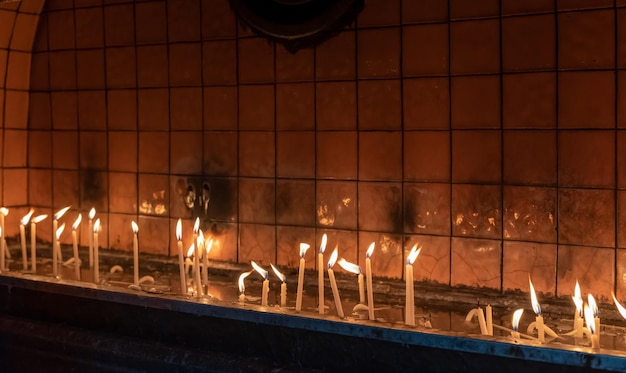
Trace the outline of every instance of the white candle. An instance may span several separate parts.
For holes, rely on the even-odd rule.
[[[135,286],[139,286],[139,264],[138,257],[139,253],[138,248],[138,226],[136,222],[132,221],[131,225],[133,233],[133,255],[134,263],[133,261],[134,272],[133,283]]]
[[[250,275],[253,271],[253,270],[248,272],[242,273],[239,277],[238,281],[239,293],[239,302],[241,305],[245,304],[245,286],[244,279]]]
[[[53,258],[58,255],[54,254],[59,252],[60,250],[60,237],[65,228],[65,224],[64,222],[55,232],[53,252]],[[53,259],[53,274],[55,277],[58,276],[58,261]]]
[[[574,295],[572,298],[574,302],[576,307],[576,311],[574,317],[574,334],[576,338],[583,338],[583,302],[581,294],[580,286],[578,280],[576,282]]]
[[[371,256],[373,253],[375,246],[375,242],[372,242],[369,247],[366,253],[366,268],[367,286],[368,308],[368,314],[369,320],[375,320],[374,305],[373,294],[372,271],[371,260]]]
[[[79,214],[72,226],[72,236],[73,250],[74,262],[75,274],[76,280],[81,280],[80,271],[81,264],[79,256],[78,249],[77,229],[80,224],[82,220],[82,214]]]
[[[529,286],[531,297],[531,303],[534,311],[536,315],[536,324],[535,326],[537,330],[538,334],[538,338],[540,343],[545,343],[545,329],[544,322],[540,305],[538,301],[534,287],[529,275]]]
[[[300,252],[299,250],[300,258],[299,265],[298,282],[296,298],[296,311],[301,311],[302,306],[303,288],[304,283],[305,261],[305,255],[307,250],[309,249],[310,245],[305,243],[300,243]]]
[[[53,234],[53,236],[58,228],[58,220],[68,211],[71,206],[68,206],[63,208],[56,212],[53,216],[53,231],[52,229]],[[55,259],[53,256],[53,260],[57,260],[63,262],[61,250],[60,249],[57,253],[56,252],[57,256]]]
[[[23,217],[20,222],[20,226],[19,227],[20,231],[21,249],[22,253],[23,269],[24,271],[28,270],[28,262],[26,245],[25,226],[29,222],[31,217],[35,210],[31,209],[28,214]]]
[[[93,268],[94,257],[93,249],[94,245],[93,236],[94,232],[93,231],[93,220],[95,216],[96,212],[95,208],[92,207],[90,211],[88,216],[89,218],[88,230],[89,258],[89,268]]]
[[[335,248],[332,253],[330,258],[328,262],[328,271],[329,279],[338,316],[342,318],[344,317],[343,307],[342,306],[340,297],[336,281],[332,268],[337,260],[338,254],[338,250],[339,249]]]
[[[318,310],[319,314],[324,314],[324,297],[325,299],[324,292],[324,252],[326,247],[327,241],[327,236],[325,233],[322,237],[322,239],[319,251],[317,258],[318,260],[317,264],[318,270]]]
[[[359,304],[365,304],[365,298],[363,278],[362,271],[361,267],[355,264],[349,262],[342,258],[337,263],[345,270],[352,273],[357,274],[358,287],[359,291]]]
[[[517,309],[513,314],[512,322],[512,326],[513,332],[512,330],[511,335],[512,337],[515,342],[519,342],[521,337],[521,336],[518,330],[521,317],[524,311],[523,309]]]
[[[98,237],[100,229],[100,219],[98,218],[95,222],[93,226],[93,276],[95,284],[99,284],[100,280],[99,275],[99,251],[98,253],[99,248]]]
[[[594,319],[594,314],[592,308],[588,305],[584,305],[584,316],[587,328],[590,333],[590,338],[592,346],[592,349],[596,350],[600,348],[599,341],[599,336],[596,332],[596,323]]]
[[[183,295],[187,293],[186,279],[185,275],[184,264],[183,250],[182,233],[182,223],[180,218],[176,225],[176,232],[177,244],[179,263],[180,285],[180,291]]]
[[[268,277],[268,271],[265,270],[258,265],[253,261],[251,261],[252,266],[257,272],[264,279],[262,288],[261,299],[261,305],[263,306],[267,306],[268,304],[269,282]]]
[[[474,316],[476,316],[478,320],[480,329],[482,335],[488,335],[488,328],[485,320],[485,316],[481,307],[476,307],[478,308],[473,309],[469,312],[468,313],[466,317],[466,321],[471,321]]]
[[[4,239],[4,231],[2,227],[0,227],[0,234],[1,238],[0,243],[0,272],[5,271],[6,267],[5,266],[5,252],[6,248],[4,244],[5,240]]]
[[[48,216],[44,214],[45,215],[41,215],[34,217],[31,221],[31,269],[35,274],[37,270],[36,261],[36,224],[44,220]],[[54,258],[54,244],[53,246],[53,260]],[[54,233],[57,230],[55,229]],[[53,243],[55,242],[53,239]]]
[[[281,308],[286,306],[287,285],[286,287],[286,276],[282,273],[272,264],[271,263],[271,267],[276,275],[281,281],[280,303]]]
[[[600,330],[600,321],[598,308],[594,298],[592,294],[588,294],[588,303],[589,307],[591,310],[594,317],[594,321],[595,329],[593,333],[592,334],[596,336],[598,340],[598,344],[599,344],[600,336],[601,335]]]
[[[415,326],[414,298],[414,291],[413,268],[413,264],[420,252],[422,247],[418,248],[416,243],[412,248],[407,258],[405,270],[406,289],[405,290],[406,294],[405,307],[405,324],[411,326]]]
[[[487,329],[488,335],[493,336],[493,315],[492,308],[489,304],[488,306],[487,304],[485,314],[486,312],[486,317]]]
[[[194,246],[194,264],[193,269],[194,279],[194,283],[196,291],[196,296],[203,296],[203,291],[201,281],[199,259],[199,251],[198,242],[199,226],[200,222],[198,217],[194,224],[193,233],[194,231],[194,240],[193,238]]]
[[[189,248],[185,259],[185,273],[187,277],[192,277],[193,273],[192,274],[193,268],[193,261],[191,258],[193,257],[195,250],[195,244],[192,243]]]
[[[7,257],[11,258],[8,249],[7,251],[6,241],[5,218],[9,212],[8,208],[2,207],[0,209],[0,231],[2,237],[0,243],[0,249],[2,257],[0,259],[0,271],[6,270],[6,266],[5,259]]]

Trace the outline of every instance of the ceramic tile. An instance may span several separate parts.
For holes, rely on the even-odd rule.
[[[333,229],[318,229],[317,236],[316,234],[317,240],[315,248],[319,249],[322,234],[327,234],[327,244],[324,256],[324,262],[326,266],[333,250],[338,248],[338,258],[344,258],[348,261],[355,263],[357,262],[357,242],[358,240],[356,231],[341,230]],[[333,268],[338,269],[338,266]]]
[[[556,60],[556,51],[555,18],[552,14],[534,16],[503,18],[502,23],[502,37],[503,71],[521,71],[551,69],[555,68]]]
[[[200,43],[187,43],[183,44],[168,44],[169,64],[169,80],[170,86],[199,86],[202,82],[202,47]]]
[[[107,90],[107,106],[108,110],[107,115],[107,130],[135,130],[137,127],[137,92],[134,90]]]
[[[49,82],[49,57],[48,53],[33,53],[31,59],[31,65],[30,78],[31,84],[30,89],[38,91],[50,89]],[[4,86],[4,81],[6,71],[7,55],[8,51],[0,51],[0,67],[3,71],[0,73],[0,77],[3,83],[0,84],[0,87]],[[77,53],[77,58],[79,61],[78,69],[80,70],[80,61],[79,57],[80,53]],[[81,80],[79,72],[79,83]]]
[[[501,275],[500,271],[502,252],[502,247],[499,241],[479,239],[461,238],[452,238],[451,261],[451,284],[454,286],[464,285],[474,287],[485,287],[495,289],[500,289],[501,285]]]
[[[16,91],[8,90],[5,94],[5,107],[4,128],[26,129],[28,124],[29,100],[28,92],[24,91]]]
[[[478,76],[456,77],[452,78],[451,85],[451,104],[452,112],[451,116],[452,124],[452,128],[458,129],[461,128],[467,129],[486,128],[500,128],[500,110],[501,106],[500,85],[500,77],[495,75],[488,76]]]
[[[50,203],[52,196],[52,171],[49,169],[28,169],[28,195],[29,203],[34,206],[45,206]],[[35,214],[40,214],[38,210]]]
[[[552,188],[520,187],[504,186],[504,238],[508,239],[539,242],[556,243],[556,210],[557,190]]]
[[[28,196],[27,179],[27,170],[22,168],[17,168],[15,169],[4,169],[3,176],[3,201],[6,206],[14,206],[27,205]]]
[[[449,131],[404,131],[403,136],[404,141],[403,174],[404,180],[419,181],[442,182],[446,182],[450,181],[450,164],[451,160],[450,145],[450,135]]]
[[[359,182],[358,188],[359,198],[358,225],[359,229],[372,231],[400,233],[403,231],[402,220],[402,188],[400,183],[393,183],[389,182],[385,183]]]
[[[169,172],[169,134],[166,132],[156,132],[140,131],[139,136],[138,163],[138,168],[139,172],[158,172],[165,173]]]
[[[274,176],[275,172],[275,155],[274,134],[269,132],[249,132],[239,132],[239,176],[258,176],[263,177]]]
[[[358,128],[364,130],[397,130],[401,129],[401,108],[402,104],[401,93],[401,85],[399,80],[370,80],[366,81],[360,81],[358,85]]]
[[[203,139],[201,131],[186,131],[184,132],[170,132],[170,172],[176,174],[182,174],[197,175],[202,173],[202,147]]]
[[[169,251],[169,219],[161,217],[148,217],[140,215],[137,222],[139,229],[139,244],[138,246],[141,259],[141,254],[145,254],[168,255]],[[132,230],[129,228],[129,234],[132,238]],[[145,275],[140,272],[140,277]]]
[[[557,105],[556,98],[556,84],[557,78],[556,73],[527,73],[521,74],[504,75],[503,80],[503,109],[503,128],[556,128]]]
[[[56,52],[50,52],[49,56],[50,80],[50,88],[55,90],[76,89],[76,68],[75,51],[58,51]]]
[[[616,279],[616,291],[615,293],[618,300],[622,300],[626,298],[626,251],[622,250],[617,250],[616,261],[616,271],[615,275]]]
[[[562,131],[559,135],[558,151],[559,163],[558,178],[560,186],[607,187],[615,187],[615,132],[611,130],[597,131]]]
[[[135,173],[113,172],[109,172],[109,184],[115,189],[115,193],[110,194],[109,203],[109,211],[112,213],[125,213],[132,214],[137,212],[137,177]]]
[[[167,89],[140,89],[138,92],[138,128],[141,130],[169,130],[169,95]]]
[[[450,0],[450,18],[455,19],[478,18],[499,16],[499,11],[500,1],[496,0],[489,0],[480,2],[479,4],[467,2],[462,0]]]
[[[316,222],[319,227],[323,227],[343,229],[357,229],[357,186],[356,182],[333,181],[317,181],[316,190],[317,195],[316,200]]]
[[[354,31],[343,31],[327,40],[316,48],[316,54],[315,58],[316,64],[316,80],[335,80],[337,79],[346,80],[355,79],[355,64],[354,62],[356,54],[355,41],[355,35]]]
[[[27,167],[28,143],[28,132],[24,130],[4,130],[3,161],[3,166],[8,168],[13,167]]]
[[[276,128],[282,130],[313,130],[315,126],[314,120],[315,100],[315,88],[313,83],[298,83],[294,84],[276,84]]]
[[[136,40],[138,44],[157,43],[164,43],[167,39],[166,1],[152,1],[148,2],[139,2],[135,4],[135,26]]]
[[[563,244],[614,247],[615,243],[615,203],[614,192],[610,190],[588,189],[564,189],[559,189],[558,202],[558,243]]]
[[[317,171],[316,178],[350,179],[355,179],[357,176],[357,133],[354,131],[341,131],[323,132],[317,132],[316,153],[316,167]]]
[[[203,105],[204,121],[203,125],[205,130],[236,130],[238,126],[237,119],[238,110],[237,97],[238,91],[237,87],[205,87],[203,90]]]
[[[470,131],[453,131],[452,136],[452,182],[491,183],[495,183],[500,182],[501,176],[501,135],[500,131],[488,130],[474,130]]]
[[[555,7],[555,3],[554,0],[526,0],[522,1],[518,0],[503,0],[501,5],[502,9],[502,13],[506,15],[511,14],[526,14],[549,11],[553,11]]]
[[[401,29],[397,28],[385,28],[360,30],[357,34],[357,68],[359,77],[398,77],[400,74]]]
[[[134,12],[134,7],[132,3],[104,7],[105,46],[130,46],[134,45],[135,41]]]
[[[208,209],[204,217],[212,222],[236,222],[238,219],[238,180],[233,178],[213,177],[205,177],[204,180],[209,186],[211,199],[208,205]],[[217,232],[222,228],[218,227],[211,228]]]
[[[450,123],[450,103],[449,78],[422,78],[418,79],[403,79],[403,104],[404,130],[419,129],[449,129]]]
[[[241,85],[239,88],[239,130],[263,130],[274,129],[275,125],[275,113],[274,86],[270,85]]]
[[[137,55],[137,69],[138,87],[164,87],[168,85],[168,72],[169,66],[168,64],[167,45],[148,45],[146,46],[139,46],[136,51]]]
[[[590,68],[612,68],[615,63],[615,35],[614,10],[602,10],[598,11],[574,12],[558,13],[558,54],[559,68],[569,69]]]
[[[46,93],[30,93],[29,119],[28,128],[33,129],[51,129],[51,115],[50,100],[51,102],[50,94]],[[0,110],[0,115],[4,115],[3,114]],[[4,99],[1,96],[0,99]]]
[[[277,228],[277,261],[276,265],[292,268],[298,268],[300,259],[299,247],[300,243],[308,243],[310,246],[305,255],[305,268],[311,270],[315,269],[318,249],[315,244],[315,228],[283,226],[279,225]],[[298,280],[292,277],[290,283],[294,283]]]
[[[402,241],[402,236],[400,235],[360,231],[358,236],[359,240],[358,260],[356,261],[362,268],[365,273],[366,259],[366,252],[372,242],[376,244],[371,257],[372,273],[373,277],[395,278],[396,279],[402,278],[402,274],[404,267]]]
[[[336,130],[343,129],[348,130],[356,128],[356,84],[353,82],[330,82],[326,83],[316,83],[316,128],[319,130]]]
[[[437,0],[426,0],[417,2],[412,0],[401,0],[402,14],[402,23],[412,23],[436,21],[444,21],[448,19],[448,2],[444,2]]]
[[[433,75],[438,74],[444,75],[448,73],[449,63],[449,28],[447,24],[429,24],[425,25],[405,26],[402,30],[403,34],[402,39],[402,55],[403,61],[402,68],[403,76]]]
[[[508,130],[504,132],[503,160],[504,164],[503,173],[503,178],[504,182],[513,184],[538,185],[554,185],[556,182],[557,168],[557,159],[556,148],[557,136],[555,131],[551,130],[528,130],[522,131],[512,130]]]
[[[111,171],[137,172],[138,159],[137,152],[138,144],[137,133],[128,131],[108,131],[108,169]]]
[[[33,44],[38,27],[39,15],[19,13],[17,17],[14,28],[11,43],[11,50],[30,51],[33,49]],[[67,38],[73,42],[73,35]],[[73,20],[69,22],[72,27],[73,25]],[[69,47],[73,49],[73,45]]]
[[[79,191],[80,206],[93,206],[97,211],[102,212],[108,211],[108,174],[109,173],[88,168],[85,170],[80,172],[79,177],[80,193]]]
[[[404,227],[404,232],[415,234],[421,234],[450,235],[450,186],[447,184],[421,183],[404,183],[404,209],[403,213]]]
[[[301,49],[294,53],[289,52],[284,46],[278,45],[276,48],[276,80],[280,82],[310,81],[314,79],[314,49]]]
[[[270,263],[276,263],[276,256],[275,241],[276,233],[275,226],[251,224],[240,224],[239,239],[239,246],[238,263],[249,263],[253,259],[257,264],[268,267]]]
[[[265,223],[270,224],[275,222],[276,194],[276,186],[273,179],[268,180],[262,179],[249,179],[241,178],[239,181],[239,221],[246,223]]]
[[[231,38],[236,36],[236,26],[235,15],[232,11],[228,2],[224,1],[213,1],[211,2],[201,2],[202,20],[201,24],[202,28],[202,35],[204,39]]]
[[[503,266],[503,290],[514,290],[518,289],[524,292],[529,292],[529,277],[530,277],[536,290],[539,295],[541,304],[541,295],[548,297],[554,296],[556,291],[556,267],[557,252],[556,245],[552,244],[543,244],[528,242],[518,242],[504,241]]]
[[[204,137],[203,148],[203,173],[207,175],[216,176],[237,176],[237,158],[238,136],[236,132],[213,132],[205,131],[203,137]]]
[[[142,215],[168,216],[168,212],[167,207],[170,205],[169,200],[169,179],[167,175],[149,174],[140,173],[138,179],[137,202],[138,200],[137,212]]]
[[[28,90],[30,86],[31,68],[31,54],[29,53],[14,51],[9,51],[8,66],[6,76],[6,80],[5,87],[11,89]]]
[[[80,162],[80,167],[83,168],[103,170],[107,168],[107,149],[106,132],[100,131],[80,131],[79,136],[80,152],[79,156]]]
[[[218,223],[212,223],[210,227],[206,231],[206,236],[213,240],[212,248],[209,256],[209,260],[216,260],[230,262],[237,262],[237,251],[238,233],[236,224]],[[173,222],[170,235],[173,240],[175,233],[175,222]],[[171,245],[170,255],[174,255],[174,245]]]
[[[93,50],[79,50],[76,52],[77,70],[77,87],[80,89],[104,89],[105,85],[105,69],[104,67],[105,59],[103,50],[99,49],[95,49]]]
[[[450,238],[437,236],[423,235],[415,235],[411,236],[405,236],[404,255],[400,264],[404,265],[407,257],[413,245],[418,244],[418,247],[423,247],[413,266],[414,270],[414,279],[418,281],[423,281],[449,285],[451,274],[450,261],[451,253]]]
[[[498,72],[500,68],[499,49],[499,20],[476,20],[472,21],[455,22],[450,25],[450,39],[451,43],[450,48],[451,58],[450,63],[452,74],[483,73],[494,73]]]
[[[136,64],[135,47],[117,47],[115,48],[106,48],[106,76],[107,86],[111,88],[132,88],[136,86]]]
[[[109,247],[113,250],[131,252],[133,251],[133,240],[132,229],[130,234],[128,233],[131,228],[131,222],[133,221],[137,222],[137,218],[136,215],[110,213],[108,221],[109,225]],[[80,236],[86,236],[87,232],[86,231]],[[142,237],[144,232],[142,230]]]
[[[203,80],[203,84],[235,84],[237,81],[237,45],[235,40],[225,40],[223,41],[216,41],[204,42],[202,45],[202,58]]]
[[[615,76],[613,71],[593,71],[591,72],[565,72],[559,73],[558,96],[559,104],[558,108],[559,128],[613,128],[615,124]],[[590,96],[589,92],[596,92]]]
[[[559,245],[558,250],[557,289],[557,296],[565,296],[569,297],[573,296],[576,281],[578,280],[583,294],[592,293],[599,302],[605,301],[609,301],[610,295],[614,288],[615,262],[615,250],[611,249],[592,247],[573,246]]]
[[[195,41],[201,39],[201,0],[182,0],[174,3],[167,2],[167,18],[168,22],[167,26],[168,30],[168,41]]]
[[[202,88],[198,87],[190,87],[186,88],[170,88],[170,130],[196,130],[198,131],[202,129]]]
[[[361,132],[359,136],[359,167],[358,171],[360,180],[401,180],[402,176],[402,133],[398,131],[392,132]]]
[[[240,82],[272,82],[274,79],[274,43],[262,38],[247,38],[238,40],[238,76]]]
[[[106,130],[106,104],[107,106],[105,91],[101,90],[89,91],[78,91],[78,120],[80,130]]]
[[[79,148],[78,143],[78,131],[52,131],[52,164],[54,168],[71,169],[78,169],[78,152]]]
[[[626,188],[626,131],[618,130],[616,135],[617,137],[617,147],[616,151],[617,163],[617,187],[622,189]]]
[[[38,131],[30,130],[28,133],[28,145],[25,147],[28,151],[28,161],[29,167],[38,168],[51,168],[51,158],[52,137],[50,131]],[[5,147],[9,147],[13,145],[7,142]],[[23,151],[23,149],[19,149],[19,151]]]
[[[103,7],[92,7],[94,8],[75,9],[75,15],[76,29],[75,33],[76,41],[76,47],[80,49],[87,48],[102,48],[104,44]],[[51,35],[53,33],[51,28],[50,33]]]
[[[359,27],[381,26],[394,25],[399,24],[401,15],[400,0],[365,0],[364,3],[363,10],[358,14],[357,22]]]
[[[452,234],[455,236],[460,236],[497,239],[501,238],[502,224],[502,220],[501,191],[499,186],[485,185],[464,185],[461,184],[452,186]]]
[[[276,147],[277,157],[276,172],[278,177],[301,178],[313,178],[315,175],[315,133],[311,131],[285,132],[277,132],[276,139]]]
[[[316,198],[315,191],[315,182],[312,180],[308,181],[292,180],[282,180],[278,179],[276,186],[276,220],[277,224],[287,225],[308,226],[313,226],[315,217],[315,202]]]
[[[188,185],[191,183],[187,176],[181,175],[169,175],[169,182],[170,197],[169,216],[172,218],[182,218],[183,220],[188,219],[190,220],[190,224],[194,225],[194,210],[188,208],[186,200],[188,192]],[[184,237],[184,241],[188,242],[192,239],[187,237],[184,232]]]

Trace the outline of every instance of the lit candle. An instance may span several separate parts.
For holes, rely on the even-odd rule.
[[[338,255],[338,251],[337,247],[335,247],[328,262],[328,272],[331,288],[333,295],[337,312],[339,317],[343,318],[344,314],[338,289],[336,281],[332,267],[333,267],[337,259]]]
[[[252,266],[257,272],[264,279],[262,288],[261,301],[261,305],[263,306],[267,306],[268,304],[269,282],[268,277],[268,271],[265,270],[258,265],[253,261],[251,261]]]
[[[0,242],[0,249],[2,257],[0,260],[0,271],[4,271],[6,269],[5,262],[5,258],[10,258],[10,254],[7,249],[6,242],[5,218],[9,212],[8,208],[2,207],[0,209],[0,230],[2,238]]]
[[[588,294],[588,304],[593,314],[594,318],[595,329],[593,333],[592,334],[596,335],[599,343],[601,332],[600,328],[600,324],[599,311],[596,303],[594,297],[590,294]]]
[[[320,248],[317,256],[318,260],[317,264],[318,270],[318,310],[319,314],[324,314],[324,297],[325,299],[324,292],[324,252],[326,247],[327,241],[327,236],[325,233],[322,237]]]
[[[309,249],[310,245],[305,243],[300,243],[300,252],[299,250],[300,257],[299,266],[298,281],[296,301],[296,311],[301,311],[302,306],[303,288],[304,282],[305,262],[304,258],[307,250]]]
[[[285,307],[286,305],[287,286],[286,285],[286,276],[280,272],[279,271],[272,263],[271,266],[273,270],[276,275],[281,281],[280,304],[281,307]]]
[[[203,286],[207,286],[208,287],[208,260],[207,249],[205,246],[205,241],[204,236],[202,231],[200,229],[199,233],[198,240],[199,251],[202,257],[203,261],[202,270],[203,268],[202,275],[202,282]],[[208,250],[210,251],[210,247]]]
[[[406,292],[405,309],[405,324],[411,326],[415,326],[414,295],[413,265],[421,250],[421,246],[419,249],[416,243],[412,248],[407,258],[406,263],[405,271],[406,287],[405,294]]]
[[[522,315],[524,311],[524,309],[517,309],[513,314],[512,322],[512,326],[513,332],[512,330],[511,335],[512,337],[515,342],[519,342],[521,337],[519,331],[519,323]]]
[[[245,305],[245,286],[244,279],[250,275],[253,271],[254,270],[251,271],[242,273],[239,277],[238,281],[239,293],[239,303],[243,305],[244,303]]]
[[[372,242],[369,247],[366,253],[366,274],[368,305],[368,312],[369,320],[374,320],[375,318],[374,310],[373,289],[372,276],[371,259],[371,255],[373,254],[375,246],[375,242]]]
[[[64,222],[55,232],[55,238],[53,246],[53,258],[54,258],[56,254],[54,254],[60,252],[60,244],[59,240],[61,235],[64,230],[65,226]],[[53,259],[53,274],[55,277],[58,276],[58,261]]]
[[[583,302],[580,288],[578,280],[576,282],[574,295],[572,298],[576,306],[576,312],[574,316],[574,336],[577,338],[583,338]]]
[[[486,315],[486,319],[487,329],[488,335],[493,336],[493,311],[491,305],[487,304],[485,311]]]
[[[6,251],[4,236],[4,232],[3,228],[0,227],[0,234],[1,238],[0,245],[0,272],[5,271],[6,268],[5,263],[5,249]]]
[[[96,212],[95,207],[94,209],[93,206],[88,215],[89,219],[88,231],[89,257],[89,268],[93,268],[94,257],[93,249],[94,245],[93,236],[93,220],[95,216]]]
[[[28,214],[27,214],[21,219],[19,228],[20,230],[21,249],[22,253],[23,269],[25,272],[28,268],[26,242],[25,231],[25,227],[28,223],[35,210],[31,209]]]
[[[193,233],[194,231],[194,237],[193,241],[195,245],[194,246],[194,265],[193,267],[194,281],[196,292],[196,296],[203,296],[203,291],[201,281],[199,259],[199,249],[198,244],[199,226],[200,222],[198,217],[194,224]]]
[[[596,332],[596,323],[594,319],[594,315],[593,311],[589,305],[584,305],[584,315],[586,326],[590,333],[590,338],[592,346],[592,349],[596,350],[600,348],[599,341],[599,336]]]
[[[623,318],[626,319],[626,308],[620,304],[620,303],[617,299],[614,293],[612,291],[612,297],[614,301],[614,303],[618,311]]]
[[[192,243],[188,249],[185,261],[185,272],[187,277],[189,277],[193,275],[192,270],[193,272],[193,260],[192,260],[195,250],[195,244]]]
[[[75,274],[76,280],[80,280],[80,272],[81,262],[79,257],[78,248],[77,229],[80,224],[82,220],[82,214],[79,214],[72,226],[72,236],[73,250],[74,262]]]
[[[42,221],[47,218],[46,214],[34,217],[31,221],[31,270],[36,274],[36,224]],[[53,256],[53,261],[54,259],[54,254]],[[53,252],[54,253],[54,249]]]
[[[180,288],[181,294],[186,294],[187,290],[185,274],[184,265],[183,251],[182,232],[182,223],[180,218],[176,225],[176,231],[177,245],[179,261],[180,283]]]
[[[138,253],[139,255],[138,246],[138,226],[136,222],[132,221],[131,226],[133,233],[133,255],[134,263],[133,261],[134,271],[134,278],[133,283],[135,286],[139,286],[139,268]]]
[[[99,248],[98,237],[100,230],[100,219],[98,218],[93,225],[93,276],[95,284],[99,284],[100,280],[99,275],[99,254],[98,252]]]
[[[544,322],[540,305],[537,298],[533,284],[529,276],[529,282],[531,297],[531,301],[533,309],[536,315],[536,327],[538,334],[538,338],[540,343],[545,343],[545,337]],[[530,330],[530,325],[529,328]]]
[[[359,304],[365,304],[365,296],[364,289],[363,276],[361,267],[355,264],[349,262],[342,258],[337,263],[345,270],[349,272],[357,275],[358,286],[359,292]]]
[[[53,234],[55,233],[58,228],[58,220],[69,210],[70,206],[66,206],[68,207],[63,208],[56,212],[53,216],[53,231],[52,229]],[[62,254],[60,250],[56,253],[57,257],[53,257],[53,260],[58,260],[62,262]]]

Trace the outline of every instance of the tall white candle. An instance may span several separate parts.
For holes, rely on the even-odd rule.
[[[261,301],[261,305],[263,306],[267,306],[268,304],[269,282],[268,277],[268,271],[265,270],[253,261],[251,261],[252,266],[263,279],[264,279],[262,288]]]
[[[596,332],[596,325],[593,312],[589,305],[584,305],[584,315],[586,326],[590,333],[590,338],[592,346],[592,349],[596,350],[600,348],[599,341],[599,336]]]
[[[139,262],[138,257],[139,253],[138,248],[138,232],[139,228],[136,222],[132,221],[131,225],[133,233],[133,255],[134,263],[133,261],[134,272],[133,283],[135,286],[139,286]]]
[[[0,271],[4,271],[6,268],[5,258],[10,258],[10,254],[7,248],[6,243],[5,216],[8,216],[9,210],[4,207],[0,207],[0,229],[2,233],[2,238],[0,242],[0,248],[2,257],[0,260]]]
[[[100,230],[100,219],[98,218],[95,222],[93,226],[93,276],[95,284],[99,284],[100,280],[99,273],[99,246],[98,237]]]
[[[540,343],[545,343],[545,329],[544,322],[540,305],[538,301],[534,287],[529,276],[529,286],[531,297],[531,303],[536,316],[535,326],[537,330],[538,334],[538,339]]]
[[[89,258],[89,268],[93,268],[94,258],[94,245],[93,236],[94,232],[93,231],[93,220],[95,216],[96,212],[95,208],[92,207],[88,215],[89,219],[88,230],[88,241],[89,249],[88,247],[89,253],[88,252]]]
[[[593,334],[597,336],[598,341],[598,345],[599,344],[601,333],[600,328],[600,324],[599,311],[596,303],[594,298],[592,294],[588,294],[588,303],[589,307],[592,312],[594,319],[595,329]]]
[[[198,244],[199,226],[200,222],[198,217],[194,224],[193,233],[194,231],[193,243],[194,241],[194,268],[193,266],[194,283],[196,291],[196,296],[203,296],[203,291],[201,281],[199,259],[199,249]]]
[[[286,306],[287,287],[286,284],[286,276],[282,273],[272,264],[271,263],[271,267],[276,275],[281,281],[280,303],[281,308]]]
[[[407,258],[405,271],[406,289],[405,312],[405,324],[411,326],[415,326],[414,298],[414,291],[413,268],[413,264],[420,252],[422,247],[418,248],[416,243],[412,248]]]
[[[201,254],[203,262],[202,266],[202,285],[204,286],[208,286],[208,274],[207,270],[208,264],[208,256],[206,252],[205,241],[204,236],[202,230],[199,231],[198,241],[199,253]],[[208,293],[208,288],[207,291]]]
[[[522,315],[524,311],[524,309],[518,309],[513,313],[512,322],[512,329],[511,336],[515,342],[519,342],[521,338],[521,336],[519,332],[519,323]]]
[[[53,231],[52,229],[53,234],[54,236],[56,234],[55,233],[58,228],[58,220],[68,211],[71,206],[68,206],[63,208],[56,212],[53,216]],[[53,260],[57,260],[63,262],[61,250],[60,249],[57,253],[56,252],[57,256],[55,259],[53,256]]]
[[[337,260],[338,254],[338,250],[336,247],[331,254],[331,256],[329,260],[327,269],[332,292],[335,303],[336,309],[338,316],[342,318],[345,317],[344,314],[339,292],[338,289],[333,269],[332,268]]]
[[[36,224],[44,220],[48,216],[45,214],[34,217],[31,221],[31,269],[35,274],[37,270],[36,261]],[[54,260],[54,248],[53,251],[52,249]]]
[[[238,281],[239,295],[239,302],[241,305],[245,304],[245,284],[244,282],[245,278],[249,276],[254,270],[251,271],[242,273],[239,277]]]
[[[357,274],[357,278],[359,293],[359,304],[365,304],[365,296],[364,289],[363,276],[361,267],[355,264],[349,262],[342,258],[337,263],[345,270],[352,273]]]
[[[31,209],[28,214],[23,217],[20,222],[20,226],[19,227],[20,231],[21,249],[22,253],[23,269],[24,271],[28,270],[28,262],[26,244],[25,226],[29,222],[32,215],[33,215],[34,211],[35,210]]]
[[[53,253],[53,258],[58,255],[54,254],[59,252],[60,250],[60,237],[65,227],[65,223],[64,223],[55,231]],[[58,262],[57,260],[53,260],[53,274],[55,277],[58,276]]]
[[[373,292],[372,268],[371,263],[371,255],[373,254],[375,246],[375,242],[372,242],[369,247],[366,253],[366,268],[367,286],[368,308],[368,314],[369,320],[375,320]]]
[[[580,286],[577,279],[575,287],[574,296],[572,297],[574,304],[575,302],[576,309],[574,317],[574,336],[577,338],[583,338],[583,303]]]
[[[296,311],[301,311],[302,306],[303,288],[304,283],[305,261],[305,255],[307,250],[309,249],[310,245],[305,243],[300,243],[300,252],[299,250],[300,258],[299,265],[298,284],[296,298]]]
[[[0,234],[1,238],[0,243],[0,272],[5,271],[6,267],[5,266],[5,253],[6,247],[4,244],[4,235],[5,235],[4,231],[2,227],[0,227]]]
[[[180,287],[180,291],[183,295],[187,293],[187,289],[185,273],[184,266],[183,247],[182,236],[182,222],[179,218],[176,225],[176,232],[177,244],[179,263]]]
[[[72,226],[72,239],[73,249],[74,263],[76,281],[81,279],[80,273],[81,263],[79,256],[78,249],[78,243],[77,230],[82,220],[82,214],[79,214]]]
[[[318,276],[318,310],[319,314],[324,314],[324,297],[325,299],[324,292],[324,253],[326,248],[327,240],[327,236],[325,233],[322,237],[321,243],[317,258]]]

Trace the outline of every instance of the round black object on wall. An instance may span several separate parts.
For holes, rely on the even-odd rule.
[[[230,0],[231,7],[239,17],[242,22],[248,26],[256,33],[270,38],[285,45],[288,50],[293,53],[302,48],[315,46],[352,22],[363,7],[363,0]]]

